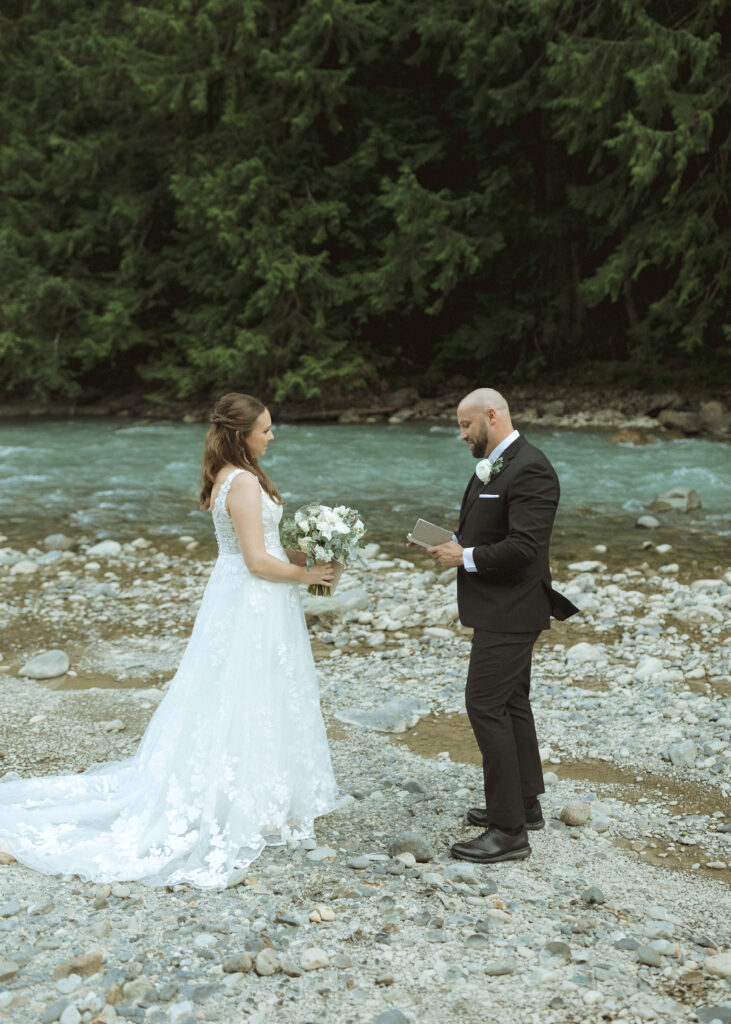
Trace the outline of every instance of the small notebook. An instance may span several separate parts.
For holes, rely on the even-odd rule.
[[[411,542],[426,548],[435,546],[452,540],[453,535],[451,531],[431,523],[423,519],[419,518],[413,530],[407,535],[407,539]]]

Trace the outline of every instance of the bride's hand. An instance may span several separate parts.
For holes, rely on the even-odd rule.
[[[332,562],[321,564],[315,564],[310,571],[306,570],[306,583],[316,585],[330,585],[334,577],[334,567]]]

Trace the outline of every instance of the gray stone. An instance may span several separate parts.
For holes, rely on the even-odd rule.
[[[636,522],[636,527],[647,529],[655,529],[660,527],[661,525],[660,521],[653,516],[649,515],[641,515]]]
[[[649,507],[654,511],[669,511],[688,512],[701,507],[701,502],[697,492],[693,489],[689,489],[675,488],[656,497]]]
[[[116,557],[120,555],[122,549],[120,543],[110,539],[107,539],[95,544],[86,551],[86,556],[90,558],[99,558]]]
[[[396,836],[389,845],[388,850],[390,856],[395,857],[404,852],[411,852],[418,863],[425,863],[434,859],[435,853],[434,849],[427,839],[419,833],[408,831],[404,831]]]
[[[59,1024],[80,1024],[82,1018],[77,1008],[72,1004],[64,1009],[59,1019]]]
[[[132,1002],[154,1002],[157,998],[157,990],[154,984],[145,976],[143,975],[131,981],[125,982],[121,989],[124,997]]]
[[[70,667],[70,661],[67,654],[63,650],[53,649],[36,656],[26,662],[20,670],[19,675],[35,679],[48,679],[64,675]]]
[[[506,958],[505,960],[499,961],[492,961],[485,964],[483,969],[485,974],[492,976],[499,976],[508,975],[514,973],[516,969],[516,961],[511,958]]]
[[[723,1024],[731,1024],[731,1006],[727,1005],[715,1005],[697,1008],[695,1012],[698,1020],[702,1024],[711,1024],[712,1021],[719,1021]]]
[[[43,543],[48,550],[52,550],[65,551],[71,549],[74,545],[74,540],[61,533],[52,534],[44,538]]]
[[[430,712],[430,708],[421,699],[410,697],[397,697],[387,701],[374,710],[366,710],[350,707],[336,713],[335,717],[342,722],[355,725],[362,728],[389,733],[402,733],[416,725],[420,718]]]
[[[371,598],[367,591],[362,587],[353,587],[342,591],[338,590],[335,599],[338,605],[345,611],[354,611],[367,609],[371,603]]]
[[[731,430],[731,414],[721,402],[712,400],[701,403],[699,413],[704,429],[711,433],[729,433]]]
[[[0,918],[6,918],[11,917],[19,913],[23,906],[17,901],[12,901],[0,906]]]
[[[645,965],[653,967],[658,967],[662,966],[662,959],[660,954],[649,946],[640,946],[637,950],[636,955],[639,962]]]
[[[51,1004],[42,1011],[39,1018],[40,1024],[54,1024],[60,1017],[63,1012],[69,1004],[69,999],[64,996]]]
[[[546,943],[544,947],[545,952],[551,956],[554,956],[567,962],[571,962],[572,956],[569,944],[565,942],[557,940],[553,940]]]
[[[695,434],[701,431],[703,427],[703,421],[701,417],[698,413],[687,411],[679,411],[671,409],[664,409],[658,414],[658,419],[661,424],[668,429],[680,431],[689,434]]]
[[[680,743],[671,746],[668,753],[672,764],[679,767],[693,767],[697,759],[698,755],[697,747],[695,743],[691,738]]]
[[[583,902],[589,905],[598,904],[603,904],[605,901],[605,897],[601,889],[596,886],[591,886],[582,892],[582,898]]]
[[[380,1014],[376,1017],[372,1019],[371,1024],[408,1024],[408,1020],[404,1014],[399,1010],[394,1008],[395,1009],[390,1009]]]
[[[342,620],[343,608],[334,597],[328,597],[302,594],[302,605],[308,625],[315,623],[326,626],[333,626]]]
[[[474,885],[480,882],[481,878],[476,865],[462,862],[445,865],[443,872],[445,879],[454,882],[462,883],[470,885]]]

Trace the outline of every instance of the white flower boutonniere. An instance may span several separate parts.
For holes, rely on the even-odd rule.
[[[493,463],[489,459],[485,459],[478,463],[475,472],[479,479],[486,484],[501,471],[503,462],[502,456]]]

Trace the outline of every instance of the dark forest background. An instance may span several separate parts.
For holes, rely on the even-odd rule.
[[[728,379],[731,328],[728,322],[731,245],[729,185],[731,68],[728,3],[621,0],[158,0],[145,4],[106,0],[0,0],[0,389],[8,396],[76,398],[124,388],[181,399],[235,386],[281,399],[345,394],[409,380],[427,389],[458,373],[532,380],[544,373],[593,373],[597,379],[653,384],[670,371],[708,381]]]

